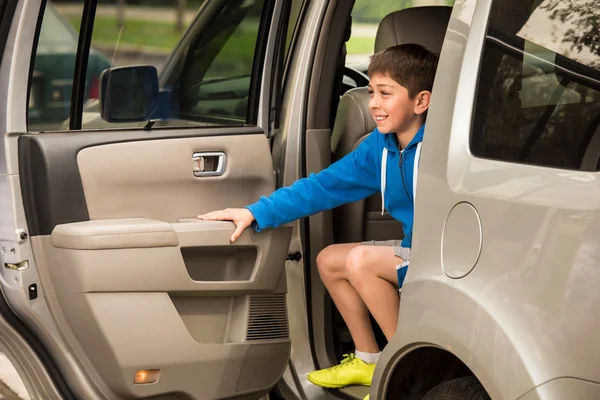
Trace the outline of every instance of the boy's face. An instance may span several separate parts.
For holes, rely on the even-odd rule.
[[[414,99],[410,99],[407,89],[388,76],[382,75],[375,75],[371,78],[368,88],[370,95],[369,107],[374,118],[378,128],[381,133],[402,133],[420,127],[422,123],[421,115],[425,112],[428,106],[428,98],[425,108],[423,108],[422,99],[422,94],[427,92],[420,92]]]

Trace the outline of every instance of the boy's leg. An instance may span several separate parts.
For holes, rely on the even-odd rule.
[[[346,268],[348,280],[368,308],[389,341],[395,333],[397,325],[400,301],[398,290],[398,278],[395,266],[405,261],[397,256],[393,247],[387,246],[360,246],[352,249],[347,258]]]
[[[323,250],[317,257],[317,264],[321,278],[341,314],[349,329],[357,349],[366,353],[379,353],[371,326],[367,308],[356,291],[349,282],[346,272],[346,264],[349,253],[360,245],[358,242],[353,244],[338,244],[332,245]],[[339,388],[350,385],[371,385],[375,364],[367,364],[363,359],[348,355],[339,365],[309,373],[307,377],[309,381],[317,385],[329,388]]]
[[[378,353],[379,349],[372,328],[367,307],[355,289],[349,282],[346,267],[349,253],[362,246],[358,243],[352,243],[348,244],[335,244],[328,247],[321,252],[317,257],[317,264],[321,278],[330,295],[346,324],[352,337],[356,350],[368,353]]]
[[[364,259],[363,255],[371,255],[370,250],[365,253],[360,249],[365,248],[371,249],[375,247],[355,244],[338,244],[330,246],[322,251],[317,258],[317,263],[320,275],[323,281],[349,329],[357,350],[366,353],[380,353],[372,330],[367,307],[358,292],[350,282],[354,277],[356,270],[355,264],[369,262],[381,262],[388,253],[375,250],[375,254],[382,253],[383,258],[379,256],[373,260]],[[312,383],[329,388],[338,388],[349,385],[370,385],[375,366],[374,361],[367,361],[374,364],[368,364],[361,359],[349,357],[338,366],[309,373],[308,378]],[[403,261],[395,256],[393,261],[383,260],[385,264],[390,266],[391,272],[395,274],[395,264]],[[396,303],[400,302],[397,292],[389,282],[388,284],[395,292]],[[391,255],[395,254],[392,247],[377,247],[377,249],[384,249],[391,250]],[[362,354],[366,356],[377,356],[377,354]]]

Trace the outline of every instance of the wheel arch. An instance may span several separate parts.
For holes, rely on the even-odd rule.
[[[526,343],[520,339],[523,325],[508,308],[498,307],[499,303],[480,290],[466,290],[453,282],[429,279],[410,283],[403,288],[402,301],[398,330],[383,352],[374,375],[372,393],[378,392],[377,398],[403,399],[401,392],[410,382],[414,385],[421,381],[422,389],[431,388],[444,381],[462,376],[474,375],[481,383],[492,399],[514,399],[522,395],[536,385],[535,372],[543,372],[535,362],[535,355],[527,350]],[[432,364],[440,367],[430,377]]]
[[[400,357],[390,371],[382,398],[390,400],[410,399],[417,395],[424,395],[430,390],[442,382],[465,376],[475,376],[468,366],[452,353],[435,345],[427,344],[417,346]]]

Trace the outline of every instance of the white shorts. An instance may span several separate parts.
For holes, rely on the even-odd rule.
[[[397,272],[399,292],[402,290],[403,283],[405,279],[408,268],[411,252],[411,248],[401,247],[401,240],[395,240],[377,241],[373,240],[371,241],[362,242],[362,245],[380,246],[384,246],[393,247],[395,256],[400,258],[403,262],[399,263],[396,267]]]

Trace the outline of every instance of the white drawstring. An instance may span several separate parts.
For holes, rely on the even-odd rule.
[[[413,171],[413,202],[416,201],[417,180],[418,170],[420,160],[420,156],[421,152],[422,142],[419,142],[417,146],[417,147],[414,160]]]
[[[381,169],[381,190],[382,204],[382,208],[381,215],[384,215],[385,209],[385,196],[386,182],[387,160],[388,151],[386,147],[384,147],[383,150],[382,154]]]

